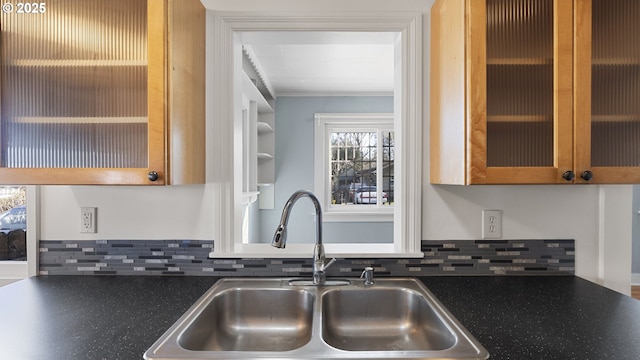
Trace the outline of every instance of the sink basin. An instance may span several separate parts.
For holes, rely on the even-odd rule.
[[[257,278],[227,278],[218,281],[173,325],[145,352],[144,358],[149,360],[188,359],[446,359],[487,359],[489,354],[477,341],[437,300],[420,281],[408,278],[376,279],[374,285],[364,286],[362,279],[350,279],[340,282],[340,286],[315,286],[291,279]]]
[[[186,349],[194,351],[285,351],[299,348],[311,339],[312,311],[314,298],[309,292],[284,289],[266,289],[236,288],[226,290],[214,296],[196,319],[190,323],[178,339],[178,344]]]
[[[342,350],[359,351],[419,350],[428,351],[448,349],[455,345],[456,339],[454,334],[423,296],[411,290],[392,288],[388,289],[367,289],[331,290],[324,294],[322,299],[323,303],[323,339],[330,345]]]

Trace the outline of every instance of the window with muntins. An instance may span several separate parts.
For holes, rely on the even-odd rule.
[[[357,221],[387,221],[393,215],[394,193],[394,141],[393,114],[383,114],[316,114],[315,154],[316,172],[315,192],[321,196],[326,220],[341,221],[330,216],[334,214],[358,216]],[[344,221],[351,221],[344,218],[340,219]]]
[[[27,207],[26,186],[0,186],[0,261],[6,260],[15,261],[26,261],[26,253]]]

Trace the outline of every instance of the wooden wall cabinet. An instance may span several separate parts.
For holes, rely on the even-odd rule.
[[[44,13],[32,14],[2,13],[0,25],[0,184],[96,184],[141,185],[190,184],[205,182],[205,88],[204,83],[205,53],[205,11],[199,0],[53,0],[47,2]]]
[[[574,0],[575,32],[574,65],[574,132],[577,146],[574,151],[574,161],[578,182],[587,182],[579,176],[586,171],[591,171],[592,177],[588,182],[599,183],[640,183],[640,33],[639,29],[640,17],[640,2],[620,0]]]
[[[622,0],[538,0],[437,0],[432,10],[430,117],[431,182],[438,184],[541,184],[568,183],[636,183],[640,181],[640,120],[640,34],[633,27],[640,19],[640,4]]]

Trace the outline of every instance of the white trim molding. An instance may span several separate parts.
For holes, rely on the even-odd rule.
[[[341,128],[345,131],[369,131],[381,129],[394,129],[394,117],[392,113],[316,113],[315,117],[314,140],[314,192],[321,201],[323,208],[323,221],[328,222],[393,222],[393,207],[381,205],[364,206],[360,205],[331,205],[331,181],[329,172],[331,159],[331,150],[327,141],[330,131],[336,128]],[[380,172],[378,181],[383,177]],[[401,161],[397,157],[394,161]],[[382,186],[378,185],[378,189],[382,189]]]
[[[207,84],[208,106],[215,128],[207,131],[215,147],[212,153],[219,158],[209,179],[220,185],[219,208],[214,226],[217,226],[214,251],[210,255],[214,257],[245,256],[242,254],[261,254],[263,250],[254,244],[242,244],[242,192],[235,152],[233,143],[239,139],[238,130],[234,125],[241,109],[238,81],[234,64],[241,51],[240,45],[235,36],[235,32],[260,31],[327,31],[398,32],[401,45],[399,66],[397,72],[401,79],[394,101],[394,113],[400,119],[395,130],[396,140],[395,154],[402,159],[394,164],[396,173],[394,188],[397,200],[394,212],[394,243],[389,246],[393,251],[384,251],[387,256],[396,257],[400,254],[411,254],[420,258],[421,227],[422,171],[422,64],[423,60],[422,13],[417,11],[402,12],[376,11],[346,12],[298,11],[274,12],[237,11],[229,12],[209,10],[208,19],[213,24],[208,24],[208,54],[213,55],[207,62],[211,68]],[[361,257],[363,249],[369,248],[360,244],[354,254],[345,254],[340,250],[334,252],[345,256]],[[267,257],[280,257],[280,251],[263,255]],[[326,252],[331,253],[331,247],[327,243]],[[306,252],[297,255],[304,257],[311,255]]]
[[[38,275],[39,251],[38,240],[40,237],[39,221],[40,209],[40,198],[39,194],[40,188],[39,186],[30,185],[26,186],[27,212],[26,247],[27,261],[0,261],[0,286],[8,284],[19,280]]]

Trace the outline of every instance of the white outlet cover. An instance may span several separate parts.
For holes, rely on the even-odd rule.
[[[97,233],[97,207],[81,207],[81,219],[80,217],[81,225],[81,233]]]
[[[502,210],[482,210],[482,239],[498,239],[502,238]]]

